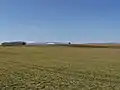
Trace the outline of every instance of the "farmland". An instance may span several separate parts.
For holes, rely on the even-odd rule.
[[[1,45],[0,50],[0,90],[120,90],[120,49],[104,48],[82,48],[76,47],[56,46],[26,46],[21,46],[7,47],[9,46],[3,47]]]

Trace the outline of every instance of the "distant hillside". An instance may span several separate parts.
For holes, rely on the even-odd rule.
[[[48,45],[53,46],[66,46],[75,47],[79,47],[92,48],[120,48],[120,43],[92,43],[78,44],[74,44],[70,42],[33,42],[31,43],[25,43],[24,45],[33,46],[44,46]],[[23,42],[19,42],[21,41],[17,42],[5,42],[1,44],[7,46],[19,45],[23,45],[23,44]]]

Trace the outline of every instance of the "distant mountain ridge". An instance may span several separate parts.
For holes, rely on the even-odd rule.
[[[78,44],[82,45],[80,44],[85,45],[120,45],[120,43],[116,42],[112,42],[100,43],[79,43],[65,42],[37,42],[31,41],[33,42],[26,42],[27,45],[42,45],[55,44],[70,44],[68,43],[73,44],[75,44],[78,45],[76,44],[80,45]],[[14,42],[10,41],[8,42],[0,42],[3,43],[17,43],[15,42],[20,43],[25,41],[12,41]]]

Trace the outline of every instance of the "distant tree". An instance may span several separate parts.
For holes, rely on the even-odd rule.
[[[67,43],[70,44],[71,44],[71,42]]]
[[[26,42],[4,42],[0,45],[5,46],[15,46],[26,45]]]

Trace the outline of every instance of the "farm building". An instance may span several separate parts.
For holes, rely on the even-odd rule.
[[[52,45],[56,43],[54,43],[50,42],[45,44],[49,44]]]
[[[26,42],[18,41],[20,42],[4,42],[0,44],[3,46],[17,46],[26,45]]]

